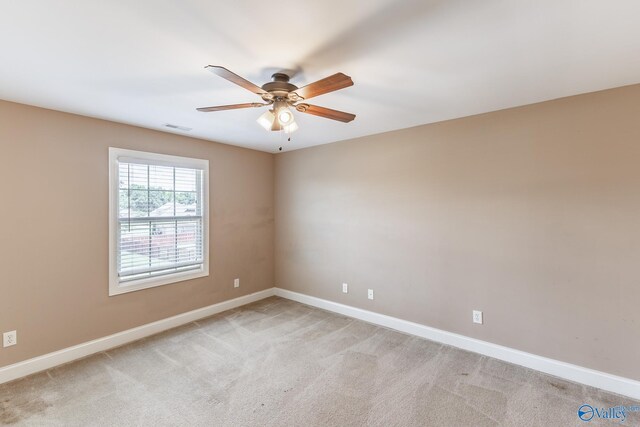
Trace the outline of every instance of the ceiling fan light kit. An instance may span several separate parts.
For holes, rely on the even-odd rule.
[[[296,131],[298,127],[290,107],[294,107],[296,111],[347,123],[355,119],[354,114],[307,104],[301,102],[316,96],[342,89],[353,85],[352,78],[342,73],[338,73],[300,88],[289,82],[289,75],[282,73],[276,73],[272,75],[272,81],[266,83],[260,87],[239,76],[223,67],[219,66],[208,65],[206,68],[215,74],[260,96],[264,102],[259,102],[196,108],[200,112],[208,112],[247,108],[257,108],[267,106],[272,107],[258,118],[257,122],[264,128],[271,131],[282,131],[288,134]]]
[[[294,132],[299,128],[292,113],[285,107],[286,111],[280,111],[276,114],[273,109],[269,109],[258,118],[257,121],[265,130],[272,131],[283,131],[288,134]]]

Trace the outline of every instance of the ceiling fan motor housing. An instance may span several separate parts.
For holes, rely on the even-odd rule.
[[[265,84],[260,87],[268,93],[262,96],[262,97],[266,102],[275,98],[283,98],[292,100],[290,94],[299,88],[289,82],[290,77],[283,73],[274,73],[272,76],[272,81]]]

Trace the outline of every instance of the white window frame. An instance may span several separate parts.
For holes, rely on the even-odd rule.
[[[209,276],[209,160],[191,158],[155,153],[145,152],[119,148],[109,147],[109,296],[113,296],[126,293],[203,277]],[[155,165],[201,169],[202,173],[203,241],[203,264],[200,269],[166,274],[161,276],[131,280],[121,283],[117,272],[117,259],[119,223],[119,158],[131,162],[137,162]]]

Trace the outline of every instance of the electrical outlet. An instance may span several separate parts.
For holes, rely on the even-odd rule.
[[[347,283],[343,283],[342,286],[342,292],[346,294],[347,292],[348,294],[348,285]]]
[[[374,293],[373,289],[368,289],[368,298],[369,300],[373,300],[374,298]]]
[[[483,324],[483,315],[482,311],[474,310],[473,311],[473,315],[472,320],[473,318],[473,323],[482,324]]]
[[[17,344],[17,331],[13,330],[15,331],[5,332],[3,335],[3,347],[7,347],[12,346]]]
[[[239,288],[240,284],[240,280],[241,279],[237,278],[235,279],[234,280],[234,288]]]

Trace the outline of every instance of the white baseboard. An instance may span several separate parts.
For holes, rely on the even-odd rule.
[[[30,359],[0,368],[0,384],[63,364],[143,338],[157,333],[201,319],[234,308],[260,300],[274,295],[274,288],[268,289],[222,302],[157,321],[104,337]]]
[[[640,400],[640,382],[525,352],[381,314],[283,289],[277,287],[265,290],[184,313],[64,349],[0,368],[0,384],[63,364],[179,326],[234,308],[254,302],[274,295],[410,334],[526,367],[572,381],[584,384]]]
[[[275,287],[275,295],[281,297],[392,329],[505,361],[549,374],[561,378],[616,393],[636,399],[640,399],[640,382],[630,379],[606,373],[521,351],[511,348],[472,338],[404,320],[303,294]]]

